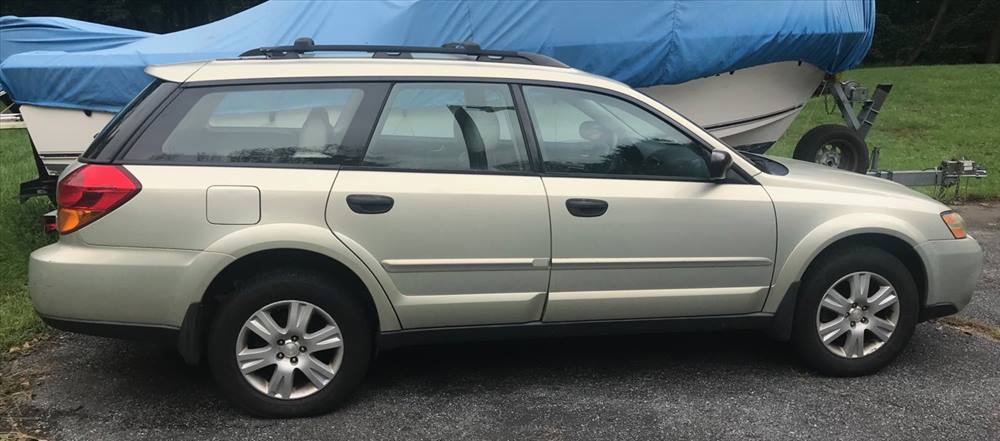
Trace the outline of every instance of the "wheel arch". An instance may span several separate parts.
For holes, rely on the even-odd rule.
[[[354,283],[367,294],[376,311],[380,331],[391,331],[400,329],[399,320],[381,284],[366,265],[326,227],[301,224],[267,224],[239,230],[221,238],[207,247],[205,251],[223,253],[233,257],[234,261],[215,273],[204,291],[190,301],[197,302],[220,289],[216,279],[258,259],[271,253],[272,258],[292,258],[292,260],[274,260],[286,266],[303,263],[318,269],[328,269]],[[267,268],[278,267],[276,263],[268,262]]]
[[[915,249],[916,245],[924,242],[928,239],[914,226],[896,217],[875,213],[855,213],[832,219],[814,228],[799,241],[782,261],[781,266],[776,269],[771,292],[764,304],[764,312],[776,312],[790,288],[801,280],[816,260],[825,252],[831,252],[837,248],[858,241],[882,247],[897,256],[910,270],[921,292],[921,301],[925,300],[928,286],[926,265]]]
[[[243,280],[266,271],[282,268],[291,268],[313,270],[332,277],[348,285],[350,293],[357,296],[365,307],[367,318],[373,325],[373,339],[382,331],[400,329],[398,318],[374,277],[366,269],[359,271],[356,264],[353,268],[342,260],[321,251],[311,250],[309,246],[296,247],[284,245],[272,247],[260,246],[239,256],[217,272],[208,284],[205,290],[192,300],[187,309],[179,333],[178,348],[185,360],[193,366],[200,363],[208,329],[220,308]]]
[[[851,233],[846,233],[830,240],[817,250],[805,263],[794,279],[779,290],[777,286],[772,287],[772,294],[780,291],[781,295],[770,295],[767,301],[769,305],[773,302],[774,319],[768,331],[771,336],[786,342],[791,336],[794,316],[799,295],[800,282],[811,271],[816,270],[816,263],[824,256],[854,245],[863,244],[867,246],[873,246],[886,251],[898,258],[910,272],[918,289],[919,305],[922,310],[926,304],[928,289],[928,275],[925,263],[914,247],[914,243],[901,237],[898,232],[872,231],[859,231]]]
[[[803,272],[802,278],[807,277],[811,271],[816,271],[816,263],[826,256],[837,252],[853,245],[861,245],[872,246],[888,252],[899,259],[909,271],[917,286],[921,306],[925,305],[926,301],[928,283],[926,266],[914,247],[910,244],[896,236],[879,233],[861,233],[844,237],[830,244],[815,256]]]

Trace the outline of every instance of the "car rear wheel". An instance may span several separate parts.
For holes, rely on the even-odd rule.
[[[856,376],[874,373],[889,364],[903,349],[914,331],[919,309],[919,296],[912,276],[900,260],[888,252],[872,247],[857,246],[842,249],[820,258],[803,280],[795,318],[794,343],[806,364],[824,374],[838,376]]]
[[[362,381],[370,362],[372,344],[371,331],[363,306],[335,282],[317,274],[298,271],[278,271],[257,276],[243,284],[223,307],[212,324],[209,338],[208,359],[214,376],[227,397],[254,414],[269,417],[288,417],[313,415],[329,411],[345,400]]]

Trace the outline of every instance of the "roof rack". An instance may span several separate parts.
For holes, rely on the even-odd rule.
[[[474,56],[476,61],[527,64],[554,67],[568,68],[569,66],[553,58],[535,53],[514,51],[484,50],[477,44],[473,42],[460,42],[448,43],[440,47],[400,46],[358,45],[316,45],[310,37],[297,38],[292,46],[262,47],[245,51],[239,57],[264,56],[270,59],[298,58],[303,54],[309,52],[364,52],[371,53],[373,58],[388,58],[411,59],[413,53],[430,54],[442,54]]]

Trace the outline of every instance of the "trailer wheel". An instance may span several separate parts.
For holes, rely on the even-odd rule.
[[[815,127],[807,132],[799,141],[793,153],[793,159],[813,162],[831,167],[863,173],[867,172],[869,165],[869,152],[865,141],[852,130],[844,125],[828,124]]]

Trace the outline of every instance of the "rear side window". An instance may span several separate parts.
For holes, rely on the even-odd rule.
[[[529,168],[526,149],[511,95],[509,86],[500,84],[468,83],[400,83],[393,87],[362,162],[364,166],[419,170],[460,170],[524,171]]]
[[[357,135],[366,130],[357,124],[370,128],[374,113],[371,102],[384,95],[384,85],[268,85],[186,89],[150,127],[126,155],[125,160],[196,163],[299,164],[337,165],[355,163],[364,145]]]

